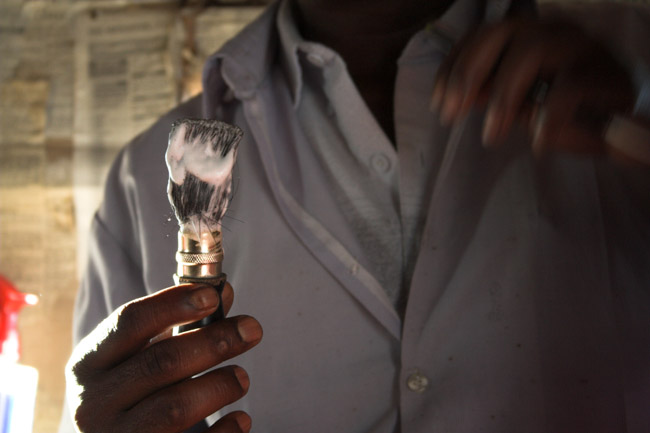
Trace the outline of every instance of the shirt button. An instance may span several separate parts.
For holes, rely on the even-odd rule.
[[[407,387],[412,391],[418,393],[423,393],[428,387],[429,382],[427,377],[417,371],[408,376],[407,381]]]
[[[307,56],[307,60],[314,65],[319,68],[324,66],[325,62],[324,58],[322,56],[315,53],[309,53]]]
[[[377,171],[383,173],[387,173],[391,167],[391,163],[388,157],[384,154],[379,153],[371,156],[370,161],[373,168]]]

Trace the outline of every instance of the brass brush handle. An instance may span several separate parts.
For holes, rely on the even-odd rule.
[[[219,320],[225,317],[222,300],[222,293],[227,275],[221,272],[221,266],[223,259],[223,251],[221,245],[221,233],[217,231],[204,233],[198,238],[194,232],[189,233],[180,231],[178,235],[178,252],[176,253],[177,269],[174,279],[176,284],[190,283],[209,284],[213,286],[219,295],[219,307],[215,312],[199,321],[180,326],[174,330],[175,334],[202,327]]]

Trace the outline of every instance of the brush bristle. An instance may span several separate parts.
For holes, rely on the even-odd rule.
[[[202,119],[180,119],[172,123],[170,134],[170,139],[174,134],[179,126],[185,125],[185,130],[184,141],[189,142],[198,141],[206,143],[212,143],[214,152],[219,152],[223,158],[234,146],[237,146],[243,135],[243,131],[237,126],[216,120]]]
[[[217,185],[203,181],[193,173],[188,170],[180,184],[175,183],[170,176],[168,188],[169,200],[180,225],[189,227],[198,234],[204,231],[214,231],[219,229],[221,221],[230,202],[232,191],[232,174],[228,173],[221,184]],[[215,120],[195,119],[181,119],[173,123],[170,134],[170,142],[178,132],[179,127],[184,126],[184,134],[182,138],[185,143],[201,143],[211,147],[215,158],[225,158],[231,151],[234,157],[243,134],[242,130],[236,126]]]
[[[231,197],[231,182],[229,181],[226,185],[219,187],[202,181],[188,172],[182,185],[178,185],[170,180],[170,187],[169,192],[170,200],[176,216],[180,224],[187,224],[191,219],[196,218],[206,224],[217,225],[222,219]]]

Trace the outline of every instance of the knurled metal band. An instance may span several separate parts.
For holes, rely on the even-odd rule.
[[[205,326],[217,321],[222,320],[225,316],[222,299],[222,292],[227,278],[226,274],[222,273],[217,276],[212,278],[201,278],[181,277],[175,276],[179,280],[177,284],[190,283],[196,283],[211,284],[217,292],[219,299],[219,305],[216,311],[201,320],[175,328],[174,335],[187,331]]]
[[[217,287],[222,287],[226,279],[226,275],[222,273],[216,277],[200,278],[195,277],[177,276],[178,280],[178,284],[189,283],[195,283],[210,284]]]
[[[180,251],[176,253],[176,259],[177,263],[194,264],[208,264],[220,262],[223,260],[223,252],[207,253],[185,253]]]

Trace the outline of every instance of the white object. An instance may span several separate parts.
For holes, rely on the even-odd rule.
[[[37,390],[38,374],[38,370],[34,368],[16,363],[0,355],[0,433],[27,433],[32,432],[35,402]]]

